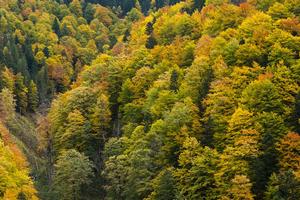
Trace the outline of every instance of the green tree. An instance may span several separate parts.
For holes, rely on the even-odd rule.
[[[89,3],[88,3],[85,8],[84,13],[83,12],[84,17],[87,21],[89,23],[93,20],[94,16],[95,10],[93,6],[93,4]]]
[[[285,134],[287,130],[283,120],[281,116],[277,114],[272,112],[268,113],[269,112],[263,112],[265,113],[258,114],[255,118],[257,129],[260,133],[259,148],[261,152],[258,157],[257,161],[253,163],[254,175],[253,179],[256,181],[253,185],[253,189],[259,198],[261,198],[264,189],[271,174],[279,170],[278,166],[279,158],[279,153],[277,149],[276,150],[276,145]]]
[[[131,11],[127,13],[126,19],[130,21],[131,22],[135,22],[139,20],[143,15],[137,8],[133,8],[130,10]]]
[[[15,91],[14,91],[16,99],[17,111],[21,113],[21,114],[25,114],[27,110],[28,104],[27,93],[28,95],[28,89],[25,85],[24,82],[24,78],[19,72],[16,76],[15,87]]]
[[[111,113],[109,105],[109,101],[108,97],[103,94],[101,94],[98,98],[96,103],[93,109],[93,112],[91,116],[91,121],[93,138],[94,138],[100,141],[100,145],[105,143],[110,131]]]
[[[173,70],[170,78],[170,90],[176,92],[177,92],[179,88],[178,80],[179,76],[178,78],[178,72],[175,70]]]
[[[184,199],[189,199],[193,200],[200,199],[217,199],[218,193],[216,190],[216,182],[214,176],[217,170],[218,158],[219,160],[218,154],[216,151],[207,147],[202,147],[195,138],[187,138],[184,143],[182,147],[182,152],[179,157],[179,164],[180,168],[175,171],[175,175],[180,196]]]
[[[151,35],[152,34],[154,29],[153,26],[153,22],[148,22],[146,25],[145,33],[148,35]]]
[[[91,183],[91,179],[93,176],[93,164],[85,155],[81,154],[75,150],[71,149],[72,150],[65,151],[59,156],[57,161],[55,165],[55,170],[53,186],[54,191],[57,195],[58,199],[67,200],[74,200],[81,199],[85,196],[81,192],[83,187]]]
[[[283,199],[288,200],[295,200],[300,198],[300,183],[299,179],[296,178],[292,170],[288,170],[279,174],[272,174],[265,194],[265,200]]]
[[[69,8],[72,13],[78,17],[82,16],[83,13],[82,10],[81,2],[78,0],[71,0],[73,1],[69,4]]]
[[[86,119],[79,110],[74,110],[73,112],[69,113],[67,119],[66,124],[66,128],[64,134],[58,140],[60,148],[61,149],[71,149],[73,148],[79,150],[77,151],[88,153],[87,150],[89,146],[90,145],[86,144],[88,139],[90,139],[88,122]]]
[[[246,108],[253,112],[276,112],[281,113],[283,108],[282,100],[281,99],[276,88],[270,80],[266,79],[265,80],[261,80],[255,81],[248,86],[242,93],[241,102],[245,108]]]
[[[180,93],[181,93],[185,96],[190,96],[195,104],[200,105],[201,102],[206,95],[208,91],[210,83],[212,76],[212,70],[208,63],[208,59],[205,57],[199,57],[201,58],[196,58],[191,67],[187,69],[187,72],[180,88]]]
[[[55,32],[58,37],[62,36],[61,35],[60,24],[58,19],[56,17],[53,22],[52,28],[54,32]]]
[[[147,196],[147,200],[172,200],[177,199],[178,193],[176,186],[176,180],[173,174],[172,169],[164,169],[166,170],[162,170],[153,181],[153,190],[154,190],[148,198]]]
[[[153,49],[157,44],[157,42],[154,36],[151,34],[148,38],[146,42],[146,45],[145,45],[147,49]]]
[[[34,112],[36,112],[37,108],[39,104],[39,100],[37,87],[33,80],[31,80],[29,84],[28,91],[28,107],[29,111]]]
[[[211,83],[210,87],[210,91],[207,96],[202,103],[205,109],[204,118],[204,122],[206,129],[206,135],[202,137],[205,144],[211,144],[218,148],[218,149],[222,149],[222,145],[218,146],[222,140],[223,136],[227,129],[228,123],[237,106],[237,102],[236,95],[235,91],[232,85],[232,81],[229,77],[225,77],[220,80],[217,80]]]

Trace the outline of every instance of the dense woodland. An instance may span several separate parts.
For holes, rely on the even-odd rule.
[[[202,200],[300,200],[300,0],[113,0],[0,0],[0,200],[11,200]]]

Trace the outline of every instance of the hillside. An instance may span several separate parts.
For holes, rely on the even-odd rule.
[[[259,199],[272,200],[279,199],[296,200],[300,198],[300,0],[242,0],[238,1],[220,0],[153,1],[147,0],[99,1],[20,0],[16,1],[0,0],[0,102],[2,147],[11,151],[9,159],[24,175],[27,191],[8,187],[8,178],[0,179],[0,199],[34,199],[69,200],[73,199],[150,200],[179,200],[220,199],[246,200]],[[30,178],[27,166],[13,160],[22,157],[22,163],[26,163],[23,154],[27,157],[31,169]],[[0,165],[0,172],[7,173],[8,169]],[[0,147],[0,159],[7,154]],[[11,190],[15,196],[8,197]]]
[[[37,192],[33,185],[33,181],[29,175],[29,171],[28,164],[24,155],[19,149],[21,148],[17,146],[18,137],[17,138],[11,134],[5,125],[6,122],[16,117],[13,108],[14,104],[13,100],[13,96],[10,94],[8,89],[3,89],[0,95],[0,198],[5,200],[14,199],[30,199],[34,200],[37,199]]]

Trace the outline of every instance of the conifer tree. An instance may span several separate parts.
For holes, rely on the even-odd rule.
[[[34,112],[36,112],[39,102],[38,92],[37,87],[33,80],[31,80],[28,87],[28,107],[29,111]]]
[[[151,34],[148,38],[146,42],[146,48],[149,49],[153,49],[154,47],[157,43],[157,42],[154,36]]]
[[[54,32],[55,32],[58,37],[62,36],[61,35],[60,25],[59,20],[55,17],[54,21],[53,22],[52,28]]]
[[[27,93],[28,95],[28,89],[25,85],[24,82],[24,78],[19,72],[16,76],[15,87],[15,93],[16,99],[17,111],[21,113],[21,114],[25,114],[27,110],[28,104]]]
[[[295,200],[300,198],[300,183],[299,179],[296,178],[292,170],[287,170],[289,171],[282,172],[279,174],[272,174],[265,194],[265,200],[284,199],[291,200]]]

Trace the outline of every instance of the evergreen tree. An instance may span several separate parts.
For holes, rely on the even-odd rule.
[[[21,114],[25,114],[27,110],[28,104],[27,93],[28,95],[28,89],[25,85],[24,82],[24,78],[19,72],[16,76],[15,87],[15,93],[16,99],[17,111],[21,113]]]
[[[300,198],[300,183],[299,179],[296,178],[292,170],[290,170],[281,173],[277,175],[278,174],[273,174],[271,175],[267,190],[265,194],[265,199],[267,200],[282,199],[291,200],[295,200]]]
[[[146,26],[146,28],[145,32],[147,35],[151,35],[152,34],[154,29],[153,28],[153,23],[152,22],[148,22]]]
[[[32,112],[36,112],[39,102],[38,92],[36,84],[31,80],[28,87],[28,110]]]
[[[44,55],[48,58],[50,55],[50,53],[48,47],[45,47],[43,50]]]
[[[153,35],[150,35],[147,40],[146,43],[146,48],[149,49],[153,49],[157,43],[157,42]]]
[[[55,17],[53,22],[52,29],[56,34],[58,37],[61,37],[61,33],[59,20]]]
[[[170,90],[176,92],[177,92],[179,88],[178,79],[178,74],[176,70],[173,70],[171,75],[170,82]]]
[[[141,4],[142,12],[145,14],[143,15],[147,15],[149,10],[151,6],[151,0],[139,0],[140,6]]]
[[[128,42],[129,41],[130,33],[130,32],[127,28],[126,30],[123,37],[123,42]]]
[[[83,12],[84,17],[87,21],[89,23],[93,20],[95,12],[95,10],[92,4],[90,3],[88,3],[85,8],[84,13]]]

